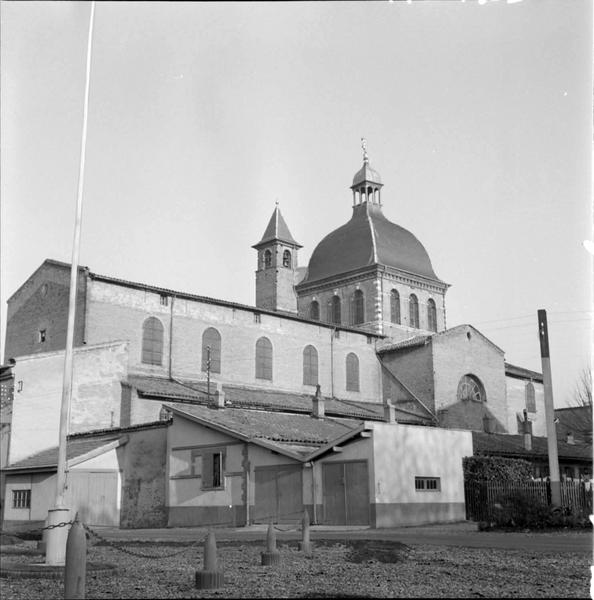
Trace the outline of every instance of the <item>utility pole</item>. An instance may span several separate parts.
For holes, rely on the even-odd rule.
[[[544,390],[545,412],[550,479],[551,493],[551,502],[553,506],[561,506],[561,493],[557,442],[556,429],[554,421],[554,410],[549,346],[546,310],[540,309],[538,312],[539,334]]]
[[[86,148],[92,39],[95,5],[93,0],[90,9],[83,116],[76,213],[74,230],[70,282],[69,304],[62,393],[60,416],[55,505],[48,510],[47,525],[54,525],[69,521],[70,510],[65,505],[67,458],[67,441],[72,391],[73,351],[76,301],[81,222],[82,218],[82,203],[84,184],[84,172]],[[61,565],[65,563],[66,546],[68,527],[56,527],[47,530],[46,539],[46,565]]]

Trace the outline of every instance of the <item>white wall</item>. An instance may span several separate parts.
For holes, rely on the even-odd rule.
[[[439,428],[374,422],[369,424],[373,429],[373,444],[375,487],[372,497],[377,504],[388,504],[457,503],[464,502],[464,490],[462,458],[473,455],[471,431],[449,430]],[[415,477],[439,477],[441,484],[441,492],[419,492],[415,490]]]
[[[15,391],[13,404],[12,427],[8,460],[10,464],[47,449],[58,446],[64,367],[64,350],[48,353],[19,357],[14,368],[15,378]],[[69,434],[118,425],[121,394],[120,381],[127,375],[127,343],[116,342],[76,348],[73,354],[73,384]]]

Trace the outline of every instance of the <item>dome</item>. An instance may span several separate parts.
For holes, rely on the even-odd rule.
[[[409,231],[389,221],[383,214],[380,205],[367,202],[353,207],[353,217],[344,225],[327,235],[315,248],[310,259],[307,274],[301,285],[343,274],[377,264],[389,267],[434,280],[440,281],[434,273],[428,253],[418,239]]]
[[[368,161],[365,161],[362,167],[355,175],[353,179],[352,187],[359,185],[360,183],[367,182],[376,183],[382,185],[381,178],[378,172],[369,165]]]

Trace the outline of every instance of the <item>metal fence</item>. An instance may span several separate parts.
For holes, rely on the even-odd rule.
[[[551,495],[550,482],[534,480],[517,483],[505,483],[493,481],[483,482],[465,482],[466,519],[474,521],[493,521],[496,511],[500,510],[503,503],[515,499],[528,500],[536,505],[551,506]],[[561,481],[561,504],[563,508],[573,513],[592,514],[592,492],[583,481]]]

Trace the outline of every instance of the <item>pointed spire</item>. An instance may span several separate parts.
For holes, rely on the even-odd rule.
[[[302,247],[293,237],[281,213],[278,205],[278,201],[276,201],[275,208],[264,233],[261,240],[256,244],[251,247],[257,249],[265,244],[275,240],[280,241],[298,248]]]

